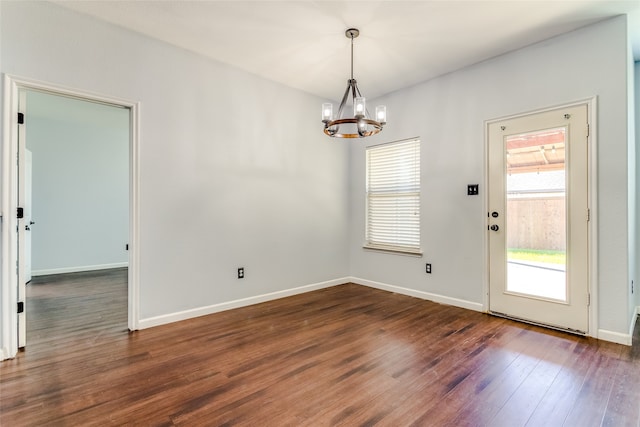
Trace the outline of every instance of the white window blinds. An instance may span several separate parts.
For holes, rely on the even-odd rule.
[[[366,168],[367,177],[366,181],[367,203],[366,240],[365,247],[375,249],[414,253],[420,253],[420,140],[414,139],[370,147],[366,151]]]

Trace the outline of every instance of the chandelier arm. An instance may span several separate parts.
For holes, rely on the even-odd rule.
[[[351,86],[349,82],[345,91],[338,110],[337,119],[341,119],[342,117],[342,113],[348,97]]]
[[[325,123],[325,133],[330,136],[334,136],[335,134],[339,134],[340,123],[334,123],[338,120],[342,118],[342,113],[349,93],[350,85],[348,85],[346,89],[341,102],[337,113],[336,120],[330,120]],[[336,128],[330,129],[333,125]]]
[[[353,79],[351,79],[349,83],[352,93],[352,100],[355,105],[356,93],[358,92],[359,94],[359,90],[357,88],[357,82]]]

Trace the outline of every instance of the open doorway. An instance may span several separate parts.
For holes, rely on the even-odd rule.
[[[25,168],[25,183],[31,182],[32,206],[25,199],[24,208],[26,235],[31,234],[32,254],[31,258],[32,276],[37,276],[125,267],[129,264],[126,249],[129,231],[129,109],[117,106],[108,105],[31,90],[26,90],[25,123],[26,151],[32,154],[31,180]],[[25,277],[31,275],[25,270]]]
[[[80,243],[67,232],[61,240],[49,237],[48,242],[59,252],[64,243],[67,248],[80,245],[82,254],[75,253],[75,258],[68,257],[61,263],[61,253],[54,254],[46,261],[34,251],[32,266],[35,275],[100,270],[128,266],[126,273],[126,322],[129,330],[138,330],[138,289],[137,262],[139,258],[137,222],[138,186],[138,103],[58,87],[5,75],[5,107],[3,121],[5,130],[3,141],[3,185],[2,208],[4,214],[2,224],[2,281],[0,287],[1,303],[0,360],[13,357],[26,342],[25,293],[25,234],[32,231],[35,237],[37,226],[45,227],[47,220],[35,218],[39,211],[37,207],[26,224],[22,204],[24,197],[25,170],[24,163],[28,135],[27,124],[29,115],[26,94],[46,95],[55,101],[72,101],[116,110],[124,114],[128,126],[124,129],[126,158],[121,172],[125,183],[127,204],[124,222],[129,230],[119,235],[110,231],[98,230],[103,234],[116,234],[115,240],[120,252],[125,254],[124,258],[116,259],[105,257],[98,261],[88,253],[86,243]],[[56,208],[73,221],[70,227],[67,223],[66,228],[88,224],[101,229],[100,224],[95,224],[96,217],[86,218],[82,216],[79,208],[73,209],[69,200]],[[89,179],[75,178],[88,188],[81,203],[86,203],[88,199],[110,199],[109,191],[101,190]],[[87,154],[79,155],[86,147],[77,147],[70,155],[87,170]],[[64,165],[65,159],[59,159],[51,164],[63,173],[70,171]],[[32,146],[35,175],[36,173],[38,152]],[[96,153],[103,163],[109,164],[105,153]],[[95,238],[94,232],[85,227],[84,234]],[[36,239],[33,247],[37,249],[39,244]],[[36,207],[38,203],[36,193],[34,199]],[[47,217],[54,216],[49,209]],[[53,258],[59,264],[50,263]],[[88,168],[93,174],[96,169]]]
[[[24,280],[27,285],[25,292],[26,338],[20,347],[41,341],[43,337],[37,332],[44,330],[49,340],[61,334],[66,335],[92,327],[126,330],[126,270],[128,266],[127,248],[129,231],[129,176],[130,112],[128,108],[34,90],[24,90],[19,107],[23,114],[25,145],[24,178],[24,198],[19,194],[19,201],[23,208],[25,236],[24,241]],[[75,322],[71,321],[79,312],[86,313]],[[102,311],[106,306],[116,317]],[[51,324],[58,325],[58,329],[50,329]]]

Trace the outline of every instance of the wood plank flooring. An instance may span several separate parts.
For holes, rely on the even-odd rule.
[[[636,328],[633,348],[548,330],[445,305],[349,284],[132,333],[126,331],[126,269],[105,272],[82,273],[39,278],[28,286],[28,348],[15,359],[0,363],[0,426],[92,426],[121,425],[160,426],[374,426],[640,426],[640,324]]]

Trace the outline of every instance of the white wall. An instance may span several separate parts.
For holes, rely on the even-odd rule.
[[[348,276],[347,225],[347,160],[346,144],[325,139],[317,116],[322,100],[168,45],[46,3],[24,2],[4,2],[0,4],[1,72],[141,103],[140,139],[140,318],[145,319]],[[236,267],[246,268],[246,279],[236,280]]]
[[[351,224],[351,275],[364,279],[462,300],[475,304],[482,304],[485,261],[486,212],[483,201],[485,197],[484,122],[487,120],[598,96],[598,169],[597,186],[599,197],[596,213],[599,221],[598,240],[598,276],[599,329],[628,335],[627,158],[627,52],[625,16],[613,19],[560,36],[394,93],[373,102],[387,104],[389,123],[384,132],[362,144],[354,144],[350,146]],[[422,141],[422,246],[425,257],[417,258],[368,252],[362,249],[365,223],[364,146],[418,135]],[[466,196],[466,185],[480,183],[480,196]],[[424,262],[432,262],[433,274],[424,274]]]
[[[128,243],[129,199],[129,110],[120,108],[37,92],[27,91],[26,146],[33,152],[33,193],[32,220],[36,222],[31,228],[32,240],[32,267],[34,275],[55,273],[63,271],[78,271],[126,264],[129,258],[124,246]]]

